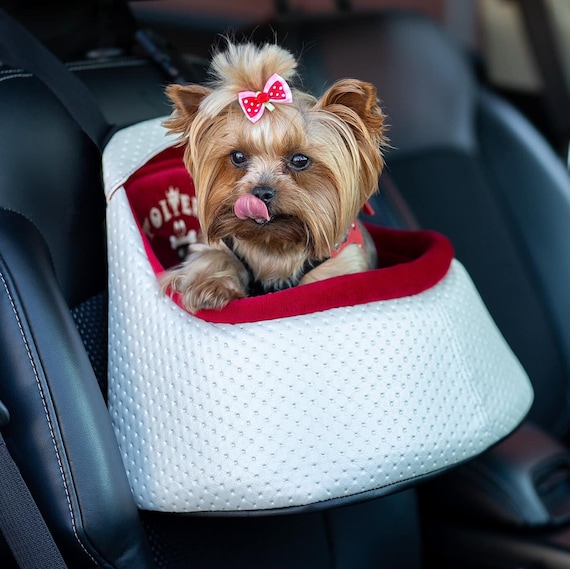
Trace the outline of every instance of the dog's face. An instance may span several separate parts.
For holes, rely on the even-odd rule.
[[[170,86],[168,93],[175,105],[176,112],[167,124],[171,130],[189,137],[184,160],[195,184],[202,230],[209,241],[230,237],[268,254],[281,254],[302,249],[310,259],[326,258],[342,237],[366,201],[377,188],[378,176],[382,168],[383,116],[377,104],[376,90],[371,84],[354,80],[344,80],[335,84],[318,100],[299,92],[293,92],[292,103],[275,105],[274,111],[266,110],[260,120],[252,124],[236,100],[212,112],[212,100],[219,96],[217,90],[201,86]],[[250,87],[261,92],[263,85],[254,85]]]

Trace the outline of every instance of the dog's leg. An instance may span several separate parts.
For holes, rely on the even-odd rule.
[[[362,272],[370,269],[369,262],[360,246],[354,244],[346,246],[339,255],[326,261],[310,271],[300,280],[299,284],[302,285],[341,275]]]
[[[165,291],[170,288],[171,294],[176,292],[181,295],[183,303],[188,311],[194,313],[202,309],[221,309],[231,300],[246,297],[249,278],[248,272],[243,265],[230,250],[223,245],[219,247],[202,244],[195,244],[190,247],[189,256],[181,265],[165,272],[160,278],[161,288]]]

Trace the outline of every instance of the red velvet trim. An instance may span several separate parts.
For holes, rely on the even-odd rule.
[[[454,252],[449,241],[438,233],[426,231],[418,232],[399,231],[367,226],[376,244],[380,249],[380,269],[360,273],[341,276],[261,296],[232,301],[221,311],[203,310],[196,316],[211,322],[236,324],[309,314],[330,309],[404,297],[421,293],[437,284],[447,273]]]
[[[188,238],[188,231],[195,238],[199,228],[199,223],[195,213],[194,185],[182,161],[183,148],[174,147],[162,152],[147,163],[132,176],[128,180],[124,186],[136,220],[150,242],[151,246],[163,267],[170,267],[179,263],[175,243],[179,239]]]
[[[448,239],[436,232],[396,230],[367,225],[378,251],[378,269],[350,275],[345,275],[265,295],[232,301],[222,310],[202,310],[196,316],[209,322],[235,324],[268,320],[309,314],[341,307],[363,304],[415,295],[425,291],[437,284],[447,273],[454,254],[452,246]],[[133,182],[161,170],[160,163],[178,171],[180,163],[180,151],[177,160],[170,149],[146,165],[126,184],[127,194],[132,203],[138,192],[145,194],[151,190],[144,184],[133,184]],[[151,239],[141,230],[145,249],[154,272],[159,275],[164,269],[164,265],[159,258]],[[183,308],[179,294],[175,294],[172,299]],[[138,206],[131,204],[135,213]],[[142,222],[138,217],[139,230]]]

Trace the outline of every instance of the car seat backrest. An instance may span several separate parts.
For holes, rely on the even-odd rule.
[[[389,143],[400,155],[420,152],[435,145],[472,150],[477,142],[472,127],[472,111],[476,94],[476,82],[459,53],[440,40],[440,29],[428,24],[424,18],[396,12],[388,15],[359,15],[347,20],[333,19],[318,26],[311,27],[310,37],[304,37],[302,52],[303,71],[313,91],[323,90],[326,82],[342,77],[351,76],[374,83],[377,88],[381,105],[387,115]],[[430,47],[419,54],[425,44]],[[342,37],[342,41],[335,41],[335,37]]]
[[[105,10],[90,0],[75,7],[66,2],[48,9],[33,3],[7,3],[6,9],[24,18],[24,26],[5,11],[0,11],[0,26],[4,37],[0,59],[6,66],[0,75],[3,103],[0,113],[3,127],[0,143],[0,180],[2,187],[0,206],[19,212],[37,225],[47,242],[65,298],[72,307],[105,287],[105,239],[104,226],[105,204],[101,189],[101,154],[76,122],[94,124],[85,128],[98,145],[107,129],[167,113],[169,108],[163,93],[163,76],[143,58],[130,56],[122,48],[133,40],[133,27],[124,3],[111,1]],[[62,48],[70,37],[78,37],[72,24],[83,21],[90,16],[76,49],[53,55],[36,37],[44,38],[48,45]],[[89,85],[87,89],[71,81],[75,73]],[[62,57],[73,57],[66,70],[61,61]],[[98,27],[102,24],[110,24],[102,35]],[[132,77],[131,81],[121,81],[125,73]],[[61,19],[61,25],[55,25],[54,15]],[[32,25],[31,33],[26,32],[25,24]],[[110,13],[116,17],[111,23]]]
[[[85,289],[83,279],[78,282],[78,275],[86,276],[85,282],[100,288],[102,269],[103,222],[104,206],[98,187],[99,183],[99,163],[97,150],[75,125],[58,102],[37,79],[24,72],[6,70],[1,77],[0,88],[3,103],[0,108],[3,135],[0,139],[0,206],[20,213],[36,224],[48,242],[55,266],[68,299],[72,304],[80,296],[73,288]],[[76,273],[78,262],[83,272]],[[80,261],[91,259],[91,264]],[[89,286],[85,294],[92,293]]]
[[[0,77],[2,104],[0,108],[3,135],[0,139],[0,206],[19,212],[30,219],[40,230],[47,242],[64,295],[70,306],[74,306],[105,287],[104,219],[105,211],[104,197],[101,188],[101,161],[99,151],[81,130],[58,101],[39,80],[22,70],[5,70]],[[123,59],[100,66],[95,61],[75,66],[93,87],[100,80],[105,82],[98,86],[108,101],[117,106],[121,96],[128,96],[126,92],[117,93],[117,89],[108,90],[113,83],[113,77],[134,71],[135,78],[131,103],[126,105],[131,116],[123,116],[121,121],[139,119],[164,114],[169,109],[162,97],[160,81],[155,70],[142,66],[140,61]],[[140,84],[146,84],[146,91],[142,93],[142,105],[135,98],[137,78]],[[107,112],[111,119],[117,118],[117,112],[109,105]],[[154,80],[157,86],[154,94],[149,90]]]

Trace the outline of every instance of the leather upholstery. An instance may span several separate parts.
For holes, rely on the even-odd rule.
[[[535,276],[538,295],[544,303],[544,310],[556,335],[566,369],[570,369],[570,297],[566,285],[570,280],[570,265],[568,253],[568,245],[570,238],[570,184],[567,166],[555,155],[542,137],[511,107],[490,93],[484,92],[481,96],[479,119],[480,136],[486,143],[481,149],[486,166],[495,180],[494,186],[505,211],[511,215],[512,230],[518,237],[521,257],[526,257],[529,272]],[[557,391],[549,381],[548,398],[555,399]],[[503,156],[505,147],[511,149],[508,156]]]
[[[107,558],[120,560],[116,567],[150,567],[144,539],[108,418],[108,414],[81,341],[55,278],[49,252],[37,230],[30,221],[14,211],[0,209],[0,353],[0,398],[10,411],[11,419],[5,431],[7,443],[60,545],[65,548],[67,564],[76,567],[100,566]],[[98,514],[102,511],[107,513],[105,523],[100,523]]]
[[[425,151],[438,145],[466,150],[474,149],[477,135],[472,128],[472,113],[476,91],[476,82],[460,53],[442,38],[440,27],[428,24],[424,18],[405,13],[390,12],[388,16],[379,14],[354,17],[348,20],[334,19],[314,25],[308,22],[301,33],[306,48],[302,51],[308,77],[321,78],[328,82],[334,79],[351,76],[376,84],[381,105],[388,117],[390,144],[399,156]],[[309,79],[313,91],[321,91],[325,85]],[[313,74],[313,69],[319,69],[318,74]]]
[[[0,107],[0,121],[3,125],[0,140],[0,181],[2,188],[0,195],[0,206],[23,213],[35,223],[47,242],[64,296],[70,306],[75,306],[106,286],[104,221],[105,217],[105,203],[101,188],[101,161],[99,152],[69,116],[56,98],[36,79],[25,73],[9,70],[0,75],[0,90],[3,103]],[[109,63],[104,70],[92,63],[81,66],[78,74],[94,91],[110,124],[124,125],[145,118],[164,115],[169,108],[163,96],[160,74],[140,60],[122,60],[121,65]],[[125,100],[127,85],[118,79],[128,71],[133,80],[129,85],[138,96],[121,112],[121,101]]]
[[[96,190],[100,179],[98,153],[91,143],[75,125],[58,103],[38,81],[28,76],[3,75],[1,85],[3,103],[0,107],[0,120],[4,126],[0,143],[2,191],[0,195],[0,206],[24,213],[39,229],[47,241],[66,300],[73,305],[102,287],[101,276],[104,272],[103,240],[104,202]],[[68,189],[84,187],[83,192]],[[14,147],[20,149],[17,154],[13,152]],[[81,269],[77,274],[76,269],[78,264]]]
[[[0,347],[0,398],[10,410],[11,420],[5,432],[10,451],[20,467],[70,567],[152,567],[147,540],[133,501],[103,397],[69,309],[106,290],[105,204],[101,184],[101,159],[98,151],[44,85],[24,71],[6,69],[0,76],[0,119],[3,125],[0,141]],[[93,61],[73,66],[96,93],[110,123],[125,124],[166,113],[167,106],[163,95],[162,76],[144,60],[132,57],[100,64]],[[134,89],[126,112],[119,111],[128,89]],[[129,88],[118,80],[127,74],[133,75]]]

